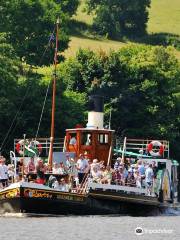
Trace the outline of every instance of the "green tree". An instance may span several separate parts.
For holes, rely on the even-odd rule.
[[[112,38],[119,37],[124,35],[139,36],[146,34],[146,27],[148,19],[148,13],[147,9],[150,5],[151,0],[135,0],[137,1],[131,0],[86,0],[88,14],[92,12],[95,14],[93,26],[98,33],[103,35],[108,34],[108,36]]]
[[[75,11],[78,5],[78,0],[73,0],[73,2],[70,0],[57,1],[53,0],[16,0],[18,1],[11,0],[7,1],[3,0],[0,3],[0,32],[7,32],[9,38],[9,42],[12,44],[18,55],[26,61],[31,64],[45,64],[49,63],[53,61],[54,46],[53,42],[54,38],[51,34],[53,31],[54,25],[58,16],[60,19],[60,52],[67,48],[69,39],[67,35],[67,24],[70,18]],[[48,52],[44,55],[42,63],[40,60],[51,36],[51,44],[49,44]],[[74,3],[71,6],[70,2]]]
[[[179,117],[180,109],[178,104],[178,100],[175,94],[177,85],[180,80],[180,69],[178,61],[174,56],[170,48],[156,47],[141,45],[134,45],[122,48],[119,52],[112,52],[108,55],[102,51],[98,54],[88,50],[80,50],[75,58],[68,60],[62,64],[62,69],[60,69],[60,74],[67,88],[73,91],[86,92],[91,93],[93,84],[96,83],[98,91],[102,93],[105,97],[105,101],[107,104],[106,112],[109,113],[110,108],[112,108],[112,126],[118,135],[126,135],[127,137],[148,138],[164,138],[169,140],[174,144],[179,136]],[[178,151],[176,147],[176,152]]]
[[[16,111],[16,96],[18,87],[17,83],[19,75],[19,71],[20,63],[18,57],[17,57],[13,48],[10,44],[8,44],[6,39],[6,35],[1,33],[0,36],[0,129],[1,127],[0,136],[0,147],[4,147],[2,145],[12,120],[12,116],[14,116]],[[2,150],[1,148],[0,151]]]

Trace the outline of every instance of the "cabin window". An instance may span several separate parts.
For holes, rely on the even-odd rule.
[[[92,145],[92,134],[87,132],[83,132],[85,133],[82,133],[81,138],[81,144],[84,145]]]
[[[98,134],[98,142],[101,144],[108,144],[109,139],[109,135],[107,134]]]

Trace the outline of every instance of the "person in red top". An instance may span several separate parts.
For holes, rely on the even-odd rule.
[[[37,175],[36,183],[41,184],[45,184],[45,174],[46,168],[44,164],[42,159],[38,159],[36,167],[36,171]]]

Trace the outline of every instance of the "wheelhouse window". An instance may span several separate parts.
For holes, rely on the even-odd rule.
[[[81,136],[81,144],[84,145],[92,145],[92,134],[88,132],[83,132]]]
[[[100,133],[102,134],[98,134],[98,142],[101,144],[108,144],[109,140],[109,135],[108,134]]]
[[[76,133],[69,133],[69,143],[70,145],[74,145],[78,142],[77,141]]]

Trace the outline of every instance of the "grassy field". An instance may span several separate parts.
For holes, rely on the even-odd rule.
[[[163,32],[180,35],[180,0],[152,0],[151,8],[149,12],[148,33],[159,33]],[[75,56],[76,51],[80,48],[88,48],[96,51],[100,49],[107,51],[111,50],[109,49],[117,50],[126,44],[119,41],[114,41],[103,39],[98,40],[88,37],[75,35],[71,37],[71,41],[68,49],[64,53],[65,57]],[[92,23],[92,16],[87,15],[84,11],[84,0],[81,0],[81,4],[74,19],[80,22],[82,22],[90,26]],[[176,54],[180,60],[180,52],[177,51]]]
[[[165,32],[169,33],[176,34],[180,35],[180,0],[152,0],[152,3],[150,11],[148,26],[148,31],[151,32]]]
[[[106,40],[96,40],[92,39],[84,38],[74,36],[72,37],[71,38],[71,42],[69,43],[69,47],[64,53],[65,57],[68,58],[75,55],[75,54],[79,48],[84,48],[96,51],[98,51],[102,50],[108,52],[111,50],[117,50],[121,47],[126,45],[125,43],[116,41]]]

